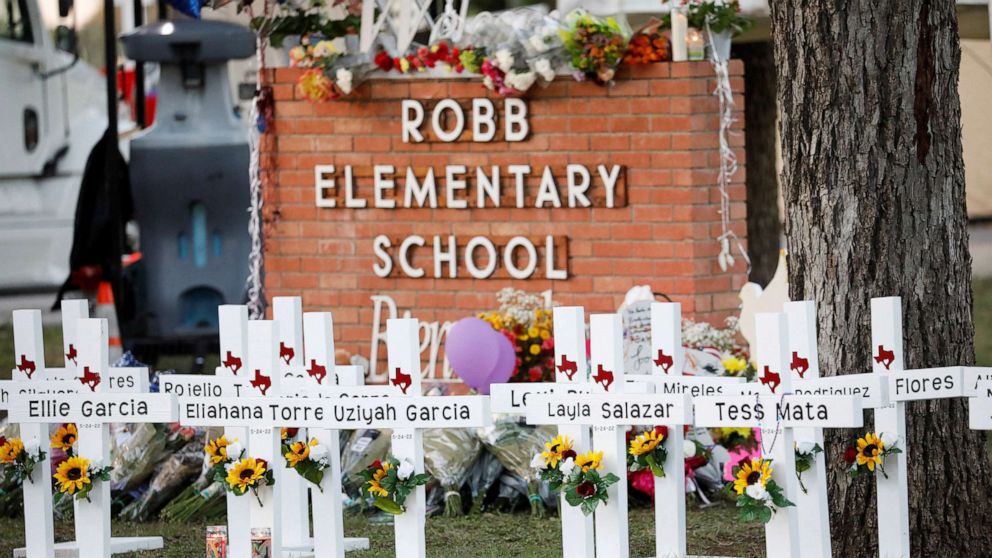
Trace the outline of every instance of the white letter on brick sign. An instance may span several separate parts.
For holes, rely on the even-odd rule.
[[[422,183],[419,183],[413,168],[408,166],[406,174],[405,186],[404,207],[412,208],[415,200],[418,207],[424,208],[426,202],[430,208],[437,208],[437,203],[436,182],[433,168],[429,167]]]
[[[516,142],[523,141],[529,133],[529,123],[527,119],[527,107],[526,102],[521,99],[509,97],[504,100],[505,106],[505,112],[504,116],[505,124],[505,139],[509,142]]]
[[[386,190],[393,190],[395,187],[395,181],[385,175],[392,175],[395,171],[394,165],[375,165],[373,171],[374,177],[374,204],[376,208],[384,208],[391,209],[396,207],[396,200],[391,197],[386,197],[384,194]]]
[[[456,264],[457,254],[456,240],[454,235],[448,235],[446,240],[448,246],[445,252],[441,236],[435,235],[433,239],[434,267],[434,278],[440,278],[445,277],[442,270],[443,264],[447,264],[448,268],[447,278],[457,278]]]
[[[465,264],[470,274],[473,278],[480,279],[485,279],[489,277],[494,273],[497,263],[497,251],[495,246],[492,241],[485,237],[481,236],[476,236],[471,239],[466,246],[465,251]],[[482,246],[487,254],[487,263],[485,267],[481,268],[477,268],[474,258],[475,248]]]
[[[404,99],[401,103],[402,125],[402,138],[404,143],[411,143],[411,138],[414,143],[419,143],[424,140],[423,136],[419,130],[424,118],[424,110],[419,101],[408,99]]]
[[[613,208],[615,205],[615,190],[621,168],[619,165],[613,165],[607,173],[606,165],[598,165],[597,168],[599,174],[603,181],[606,192],[606,203],[607,208]]]
[[[379,261],[373,264],[373,271],[376,276],[381,278],[386,277],[390,274],[393,268],[393,261],[386,249],[391,247],[391,241],[386,235],[377,235],[373,241],[373,250],[374,254]]]
[[[399,261],[401,269],[408,277],[415,278],[421,278],[426,272],[421,268],[416,268],[411,265],[409,253],[414,245],[421,247],[425,245],[425,239],[421,236],[417,235],[413,235],[406,238],[401,244],[399,250]]]
[[[493,140],[496,132],[495,112],[495,107],[492,101],[486,98],[474,98],[472,101],[472,120],[473,142],[489,142]],[[485,132],[482,131],[484,126]]]
[[[467,172],[466,165],[446,165],[446,172],[445,180],[446,188],[446,206],[450,209],[464,209],[468,207],[467,200],[456,198],[456,190],[465,190],[467,183],[464,176]]]
[[[564,280],[568,278],[567,269],[558,269],[555,267],[556,255],[556,249],[554,237],[551,235],[547,235],[546,238],[545,248],[546,268],[546,278],[550,280]]]
[[[336,189],[336,182],[334,178],[324,178],[325,174],[333,175],[335,171],[335,165],[315,165],[314,169],[315,189],[315,201],[317,207],[326,208],[332,208],[336,206],[336,199],[333,197],[328,198],[324,196],[324,189]]]
[[[436,104],[433,110],[432,117],[432,124],[434,133],[438,139],[444,142],[453,142],[461,135],[464,130],[465,120],[464,114],[459,104],[452,99],[443,99]],[[454,117],[454,127],[449,131],[444,129],[441,123],[441,115],[446,111],[450,111]]]
[[[586,194],[591,182],[591,177],[589,171],[585,166],[577,164],[568,164],[566,168],[568,197],[568,206],[572,208],[580,206],[583,207],[589,207],[591,203]]]
[[[526,279],[530,277],[536,269],[537,263],[537,256],[536,249],[533,244],[527,237],[515,236],[509,241],[504,249],[503,257],[505,266],[512,277],[516,279]],[[514,260],[514,252],[517,247],[522,247],[527,254],[528,262],[526,266],[521,268],[517,266]]]

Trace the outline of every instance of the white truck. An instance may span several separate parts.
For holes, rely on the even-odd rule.
[[[66,279],[73,232],[74,214],[83,171],[89,153],[106,129],[106,83],[99,71],[73,56],[74,31],[62,27],[58,33],[61,49],[43,23],[37,0],[0,0],[0,291],[19,290],[49,290],[57,287]]]

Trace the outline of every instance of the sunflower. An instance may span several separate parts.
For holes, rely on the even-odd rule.
[[[226,480],[230,487],[244,493],[250,488],[255,487],[265,474],[266,470],[264,462],[251,457],[247,457],[234,464],[229,471]]]
[[[51,448],[60,449],[67,452],[72,452],[72,447],[76,442],[78,438],[78,431],[74,423],[67,423],[59,428],[51,438]]]
[[[209,456],[211,463],[215,465],[227,461],[229,457],[227,453],[227,447],[231,444],[223,435],[218,438],[209,441],[205,448],[205,453]]]
[[[53,478],[59,483],[59,491],[64,493],[73,494],[77,491],[82,490],[85,484],[90,484],[89,472],[88,468],[90,463],[88,459],[76,456],[77,457],[70,457],[59,465]]]
[[[0,445],[0,464],[9,464],[15,462],[24,449],[24,443],[18,438],[12,438],[7,440],[4,444]]]
[[[546,468],[555,468],[560,461],[565,461],[569,456],[574,458],[576,454],[572,448],[572,442],[571,438],[565,435],[559,435],[546,444],[547,451],[542,452],[541,456],[545,461]]]
[[[857,440],[857,461],[858,465],[866,465],[870,471],[874,472],[876,465],[882,465],[882,453],[884,449],[884,444],[880,438],[873,432],[867,432],[864,437]]]
[[[392,464],[387,462],[382,464],[382,467],[373,474],[373,478],[368,481],[369,486],[368,491],[369,493],[377,496],[388,497],[390,492],[382,486],[381,482],[388,474],[389,470],[393,467]]]
[[[596,452],[590,451],[576,458],[575,464],[581,468],[584,474],[590,470],[597,470],[601,468],[603,455],[603,451]]]
[[[285,457],[290,467],[294,467],[303,461],[309,458],[310,452],[310,447],[318,444],[317,439],[312,439],[309,444],[303,441],[298,441],[289,445],[289,451],[285,453]]]
[[[634,456],[640,456],[652,452],[663,440],[663,436],[653,430],[643,433],[631,440],[629,448],[629,453]]]
[[[770,479],[772,471],[768,462],[762,459],[752,459],[752,460],[744,462],[737,472],[734,484],[734,489],[738,495],[742,495],[748,486],[755,484],[759,484],[764,488]]]

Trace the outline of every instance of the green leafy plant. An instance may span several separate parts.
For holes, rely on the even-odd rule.
[[[363,496],[373,498],[373,504],[379,509],[390,514],[397,515],[404,513],[406,509],[404,504],[408,496],[419,486],[425,485],[431,480],[431,476],[427,474],[416,474],[413,465],[408,461],[401,462],[397,459],[391,456],[381,460],[376,460],[368,467],[358,473],[363,482],[360,491]]]
[[[772,470],[770,460],[758,459],[753,459],[733,468],[732,474],[735,480],[726,483],[724,487],[725,493],[736,498],[736,504],[739,512],[738,519],[743,522],[753,522],[768,523],[778,509],[795,505],[785,497],[783,489],[771,478]]]
[[[823,448],[818,444],[805,442],[796,444],[795,455],[795,463],[796,473],[799,485],[804,494],[808,492],[802,480],[802,473],[811,469],[817,455],[823,452]]]

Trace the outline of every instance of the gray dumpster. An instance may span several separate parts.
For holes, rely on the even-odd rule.
[[[255,51],[255,35],[247,29],[230,23],[182,19],[143,26],[122,37],[126,56],[137,61],[160,63],[161,71],[155,122],[149,132],[131,142],[130,173],[136,216],[140,230],[142,284],[138,306],[138,326],[132,329],[136,337],[163,341],[188,339],[217,333],[217,305],[244,303],[250,241],[248,233],[249,184],[249,149],[246,126],[234,115],[234,100],[227,74],[226,60],[250,57]]]

